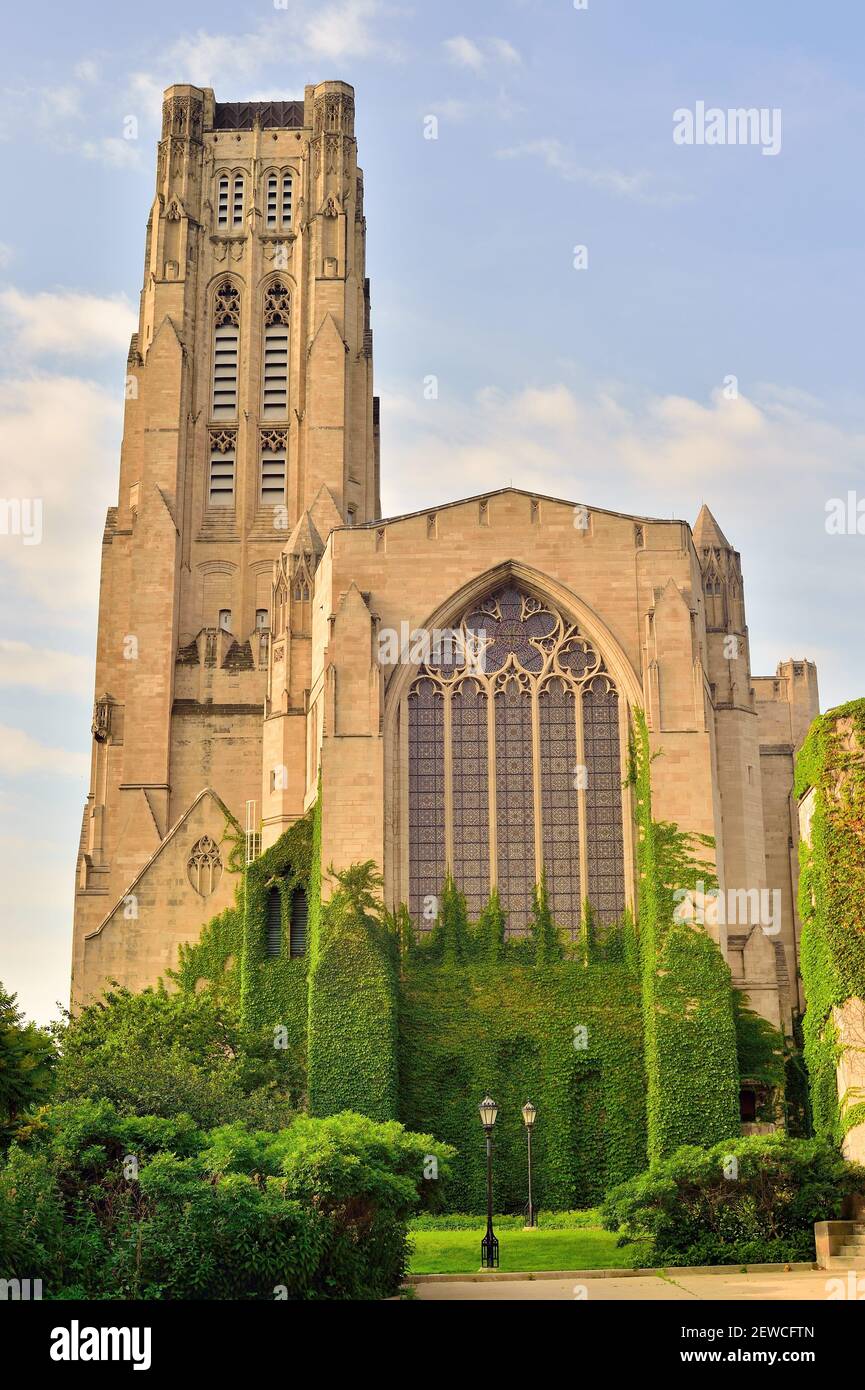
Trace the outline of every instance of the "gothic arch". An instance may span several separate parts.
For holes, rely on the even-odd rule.
[[[583,897],[591,899],[602,920],[613,921],[634,898],[630,794],[622,788],[630,712],[642,704],[640,685],[624,652],[602,620],[566,587],[520,562],[509,561],[472,579],[428,616],[425,630],[460,630],[466,642],[463,658],[399,661],[385,684],[386,889],[391,902],[407,901],[419,927],[423,900],[438,893],[445,866],[454,873],[476,915],[493,882],[499,887],[515,930],[525,928],[533,883],[546,865],[554,914],[563,926],[578,930]],[[464,657],[483,620],[485,657],[479,674]]]

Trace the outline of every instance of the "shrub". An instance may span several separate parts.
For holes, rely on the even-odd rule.
[[[408,1133],[398,1122],[379,1124],[349,1112],[320,1120],[303,1115],[279,1132],[255,1131],[240,1121],[204,1132],[187,1117],[123,1116],[106,1100],[85,1099],[45,1108],[22,1130],[0,1172],[0,1278],[43,1278],[46,1298],[266,1300],[279,1295],[293,1299],[386,1297],[397,1291],[408,1264],[408,1219],[425,1202],[437,1199],[453,1151],[424,1135]],[[430,1181],[431,1159],[436,1160],[438,1181]]]
[[[846,1162],[833,1146],[822,1140],[789,1139],[784,1134],[734,1139],[707,1149],[687,1145],[608,1193],[602,1209],[603,1226],[621,1234],[623,1243],[648,1236],[652,1241],[651,1258],[655,1264],[676,1265],[803,1261],[814,1260],[814,1222],[840,1217],[846,1195],[865,1190],[865,1168]]]

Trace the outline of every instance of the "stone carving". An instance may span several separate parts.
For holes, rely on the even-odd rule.
[[[211,429],[209,432],[210,453],[217,452],[224,454],[234,450],[236,442],[236,431],[232,430],[223,430]]]
[[[276,324],[288,325],[290,321],[290,293],[287,287],[280,281],[274,281],[268,288],[265,295],[264,310],[264,318],[265,326]]]
[[[231,280],[225,280],[217,287],[215,295],[214,326],[218,327],[227,324],[239,326],[240,318],[240,293]]]

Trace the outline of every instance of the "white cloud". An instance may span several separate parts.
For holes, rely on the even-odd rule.
[[[69,693],[85,695],[90,693],[92,682],[92,662],[83,656],[71,653],[36,647],[26,642],[0,639],[0,687],[23,687],[46,690],[55,693],[60,690]]]
[[[0,724],[0,743],[5,776],[17,776],[32,772],[44,772],[62,776],[86,777],[89,769],[89,758],[84,754],[46,746],[22,730]]]
[[[314,10],[304,29],[305,44],[309,55],[336,61],[352,58],[368,57],[376,53],[394,56],[395,48],[390,42],[383,45],[373,28],[374,21],[383,16],[386,8],[377,0],[345,0],[325,8]]]
[[[114,136],[106,136],[94,141],[84,141],[81,146],[81,151],[86,158],[100,161],[113,168],[141,168],[143,162],[140,148],[134,141]]]
[[[494,54],[501,62],[511,65],[519,65],[522,61],[518,50],[507,40],[500,38],[493,38],[488,41]]]
[[[478,71],[484,67],[485,59],[480,47],[472,40],[465,36],[456,36],[444,41],[444,47],[451,61],[458,65]]]
[[[54,354],[86,358],[125,353],[138,316],[125,296],[104,297],[71,291],[41,292],[29,295],[13,287],[0,292],[0,314],[5,318],[7,333],[13,334],[16,353],[25,355]]]
[[[183,74],[183,80],[198,86],[211,86],[221,101],[247,97],[251,85],[264,86],[267,72],[283,72],[288,65],[295,69],[311,60],[327,62],[380,58],[391,62],[404,56],[401,44],[383,30],[388,18],[399,13],[380,0],[339,0],[323,7],[306,0],[293,0],[291,5],[246,33],[230,34],[199,30],[177,40],[163,52],[156,70],[132,73],[129,84],[132,95],[155,118],[159,116],[164,88]]]
[[[21,536],[0,533],[0,586],[9,602],[14,587],[27,597],[28,617],[46,610],[68,626],[88,625],[98,587],[99,543],[106,507],[116,500],[117,460],[122,408],[119,390],[116,398],[94,382],[75,377],[45,375],[0,382],[0,458],[4,459],[3,494],[8,499],[38,499],[42,505],[42,543],[25,545]]]
[[[87,83],[93,83],[97,81],[99,77],[99,67],[97,62],[93,59],[82,59],[75,64],[73,70],[75,76],[79,81]]]
[[[444,41],[443,46],[451,62],[458,66],[480,73],[490,64],[518,65],[521,61],[519,53],[509,41],[501,38],[493,38],[477,41],[464,35],[458,35]]]
[[[403,395],[383,397],[383,419],[390,422],[386,442],[390,457],[400,457],[399,484],[388,489],[387,506],[393,514],[502,486],[511,479],[520,487],[615,509],[651,512],[669,514],[669,506],[656,504],[659,497],[684,510],[708,488],[710,505],[741,512],[743,486],[747,485],[750,506],[768,507],[770,517],[814,494],[809,521],[817,534],[823,533],[823,500],[832,494],[825,461],[831,460],[836,492],[845,476],[861,474],[865,440],[775,388],[761,388],[758,399],[727,399],[719,387],[706,403],[674,395],[634,398],[616,387],[580,396],[564,383],[530,387],[509,395],[490,386],[468,403],[448,405],[443,398],[433,404]]]
[[[513,147],[496,151],[499,159],[520,159],[527,158],[539,160],[566,181],[586,184],[622,197],[655,203],[675,203],[689,200],[691,195],[671,191],[653,190],[652,175],[644,170],[630,175],[616,169],[593,169],[578,164],[560,140],[553,138],[543,138],[523,142]]]

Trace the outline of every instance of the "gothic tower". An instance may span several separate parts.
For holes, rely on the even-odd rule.
[[[103,541],[91,784],[83,818],[76,885],[73,999],[80,1000],[85,949],[97,978],[105,934],[119,927],[104,962],[122,960],[124,983],[143,986],[169,964],[177,941],[196,939],[202,920],[228,901],[218,844],[231,817],[242,823],[245,802],[261,800],[262,722],[271,636],[274,562],[300,545],[298,522],[312,509],[313,529],[299,528],[315,550],[333,526],[371,521],[380,513],[377,404],[374,400],[362,176],[357,164],[352,87],[331,80],[306,88],[304,101],[217,103],[211,90],[176,84],[165,92],[154,198],[148,222],[139,325],[130,345],[118,504],[109,509]],[[309,620],[309,590],[302,585],[293,620],[300,630]],[[174,843],[181,821],[185,849]],[[194,854],[187,842],[200,829]],[[291,695],[302,708],[303,689]]]

